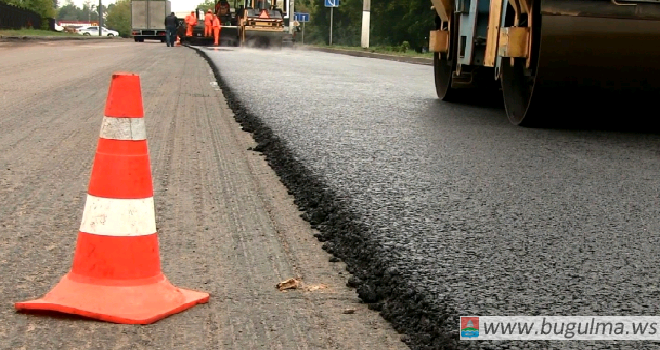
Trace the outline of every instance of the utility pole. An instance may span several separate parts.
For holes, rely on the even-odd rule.
[[[102,0],[99,0],[98,10],[98,14],[99,20],[98,19],[99,29],[99,36],[102,36],[102,29],[101,29],[103,25],[103,9]]]
[[[330,7],[331,9],[330,23],[329,40],[329,46],[332,46],[333,33],[333,21],[334,23],[333,17],[334,11],[334,7],[338,7],[340,3],[340,0],[325,0],[325,7]]]
[[[289,21],[289,34],[293,34],[295,29],[293,25],[290,24],[293,23],[294,18],[295,8],[294,0],[284,0],[288,2],[287,17],[288,15]]]
[[[334,7],[330,7],[331,9],[330,27],[329,40],[329,46],[332,46],[332,40],[333,34],[332,36],[333,26],[333,13]]]
[[[362,48],[369,48],[370,25],[370,4],[371,0],[363,0],[363,12],[362,27],[361,44]]]

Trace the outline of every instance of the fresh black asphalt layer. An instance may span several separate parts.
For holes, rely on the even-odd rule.
[[[521,349],[525,348],[564,349],[650,349],[658,346],[648,342],[459,342],[459,316],[510,316],[514,315],[579,316],[655,315],[659,312],[658,238],[660,193],[658,184],[660,137],[655,133],[520,128],[509,124],[503,110],[439,102],[433,87],[432,67],[315,52],[203,49],[199,52],[207,58],[237,119],[259,144],[255,151],[262,152],[294,196],[305,217],[317,229],[324,248],[347,263],[360,297],[408,336],[407,343],[414,349]]]

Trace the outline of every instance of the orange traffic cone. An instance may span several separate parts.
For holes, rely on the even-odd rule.
[[[114,73],[106,101],[106,107],[90,180],[88,194],[81,222],[72,268],[49,293],[40,299],[15,303],[16,310],[45,310],[79,315],[115,323],[138,324],[148,324],[208,301],[209,293],[180,289],[172,285],[161,271],[155,217],[150,160],[147,145],[139,75],[128,73]]]
[[[181,46],[181,43],[180,38],[177,34],[177,40],[175,46]]]

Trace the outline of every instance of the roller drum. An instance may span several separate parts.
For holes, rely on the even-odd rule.
[[[649,101],[649,97],[660,92],[660,4],[646,4],[631,6],[618,6],[609,1],[579,0],[560,1],[548,0],[539,2],[542,8],[535,10],[532,25],[532,57],[530,69],[525,68],[525,59],[516,59],[515,67],[509,67],[509,59],[503,59],[501,79],[506,109],[511,122],[520,125],[531,125],[552,118],[558,118],[557,110],[563,110],[564,114],[584,113],[606,105],[633,106]]]
[[[255,30],[245,29],[245,41],[247,47],[258,48],[282,48],[283,46],[284,39],[287,33],[280,31],[275,31]]]

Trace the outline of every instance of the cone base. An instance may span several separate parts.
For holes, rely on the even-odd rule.
[[[174,314],[189,309],[199,303],[206,303],[209,299],[209,294],[175,287],[163,276],[158,280],[145,285],[129,286],[119,286],[84,283],[72,280],[70,273],[62,277],[59,283],[47,294],[43,298],[22,302],[15,303],[15,308],[20,311],[52,311],[82,316],[109,322],[125,324],[149,324]]]

